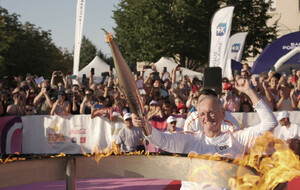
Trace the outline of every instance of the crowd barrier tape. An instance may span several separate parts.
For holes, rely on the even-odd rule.
[[[35,115],[33,116],[24,116],[20,117],[12,116],[8,116],[0,117],[0,131],[1,153],[4,154],[20,153],[25,154],[58,154],[62,152],[68,154],[72,154],[91,153],[95,148],[102,150],[111,146],[112,142],[115,141],[119,132],[125,125],[121,118],[111,121],[102,116],[91,119],[90,115],[74,115],[65,117],[44,115]],[[258,124],[260,121],[256,113],[233,113],[233,116],[237,119],[243,129],[244,128]],[[300,123],[300,111],[294,111],[290,112],[290,122]],[[162,131],[167,129],[166,121],[151,121],[152,125]],[[277,126],[274,131],[275,135],[279,132],[280,126]],[[149,147],[149,151],[156,151],[159,149],[154,149]],[[184,123],[184,119],[180,118],[180,123]],[[276,117],[279,112],[275,112]]]

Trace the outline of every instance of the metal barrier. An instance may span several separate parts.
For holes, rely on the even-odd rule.
[[[195,158],[169,156],[125,155],[114,156],[104,157],[100,159],[99,164],[93,157],[77,156],[31,160],[19,161],[0,165],[0,187],[6,187],[46,181],[66,180],[66,189],[71,190],[76,189],[75,184],[75,179],[102,178],[143,178],[166,179],[189,181],[216,185],[225,188],[229,188],[228,181],[232,177],[242,176],[246,174],[256,175],[249,169],[235,164],[222,161],[217,161]]]

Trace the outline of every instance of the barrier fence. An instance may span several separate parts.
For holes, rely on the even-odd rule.
[[[10,116],[0,117],[1,154],[11,154],[17,152],[23,154],[58,154],[62,152],[66,154],[72,154],[91,153],[95,147],[102,150],[110,146],[117,136],[121,128],[125,126],[121,117],[113,122],[102,116],[91,119],[90,115],[74,115],[66,117],[43,115],[35,115],[33,116],[24,116],[20,117],[14,116]],[[259,123],[260,121],[256,113],[233,113],[233,115],[240,124],[242,129]],[[166,129],[167,126],[166,121],[151,121],[152,125],[162,131]],[[300,111],[292,111],[290,114],[290,120],[293,122],[300,123]],[[180,117],[180,125],[183,125],[184,121]],[[277,126],[274,133],[276,134],[280,126]],[[275,116],[279,113],[275,112]],[[184,126],[176,126],[180,128]],[[155,152],[157,149],[153,149]]]

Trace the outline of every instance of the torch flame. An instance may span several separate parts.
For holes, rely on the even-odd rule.
[[[261,137],[257,138],[254,146],[250,149],[250,154],[245,156],[242,160],[235,160],[238,164],[250,166],[256,169],[260,173],[259,176],[247,175],[243,176],[239,176],[235,179],[231,178],[230,183],[231,187],[235,187],[237,189],[274,189],[278,184],[290,181],[294,178],[300,175],[300,165],[299,156],[295,155],[293,151],[289,148],[287,144],[270,133],[267,133]]]

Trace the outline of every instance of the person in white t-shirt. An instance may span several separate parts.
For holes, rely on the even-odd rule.
[[[167,122],[167,126],[168,126],[166,131],[164,132],[167,133],[175,133],[177,132],[177,128],[176,127],[177,121],[176,117],[172,116],[169,116],[166,121]]]
[[[203,127],[202,125],[197,111],[195,111],[190,114],[186,120],[184,126],[184,131],[195,132],[202,131],[203,133]],[[229,131],[234,132],[240,130],[240,127],[238,122],[229,111],[225,111],[225,117],[223,121],[222,120],[221,131],[224,132]],[[200,97],[199,95],[198,101],[203,98],[208,96],[212,96],[217,97],[217,95],[215,91],[207,89],[200,91]]]
[[[226,157],[234,158],[241,157],[246,150],[252,145],[251,140],[262,135],[266,132],[274,129],[278,123],[275,116],[268,106],[263,101],[259,99],[255,91],[251,87],[249,81],[246,79],[239,79],[235,85],[240,92],[244,93],[250,97],[261,121],[261,123],[255,126],[249,127],[233,133],[227,132],[222,132],[221,129],[222,122],[225,117],[225,111],[221,102],[218,98],[210,96],[205,97],[200,100],[197,105],[197,109],[199,117],[205,131],[200,132],[196,135],[189,133],[174,133],[168,134],[160,132],[153,127],[149,127],[149,135],[145,137],[150,142],[156,146],[166,151],[174,153],[182,153],[187,154],[193,151],[199,154],[208,154],[212,155],[217,154]],[[207,186],[203,186],[203,183],[187,182],[183,181],[181,189],[200,189],[207,188]],[[133,115],[133,124],[138,127],[145,126],[146,119],[142,120],[135,115]],[[151,126],[148,122],[147,126]],[[221,187],[215,187],[219,189]]]
[[[281,127],[279,132],[277,135],[277,137],[287,142],[292,150],[296,153],[299,154],[300,144],[300,125],[295,123],[290,122],[289,117],[289,112],[287,111],[281,111],[278,115],[277,119],[279,123],[282,127]]]

